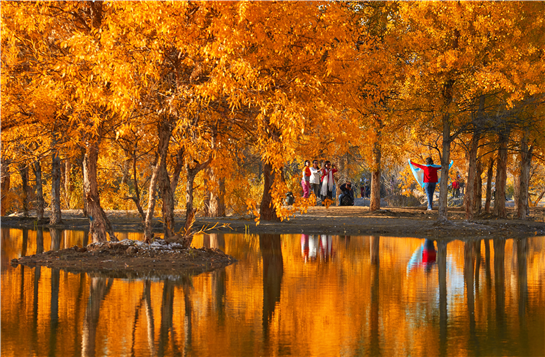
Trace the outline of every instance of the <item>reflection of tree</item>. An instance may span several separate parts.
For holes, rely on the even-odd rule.
[[[175,286],[172,280],[167,279],[164,281],[161,310],[161,323],[159,336],[158,353],[159,356],[165,356],[165,347],[171,342],[172,354],[175,355],[181,355],[176,344],[175,331],[173,325],[173,313],[174,291]]]
[[[224,324],[225,318],[225,314],[224,303],[226,295],[226,270],[225,268],[217,270],[212,273],[212,280],[213,296],[215,308],[218,318],[220,325]]]
[[[260,237],[260,249],[262,254],[263,264],[263,311],[262,320],[264,337],[267,338],[269,325],[271,319],[274,313],[276,303],[280,301],[281,289],[281,285],[283,274],[283,261],[280,235],[272,234],[262,234]]]
[[[349,249],[350,242],[351,240],[351,236],[347,235],[345,236],[341,236],[341,239],[343,239],[345,244],[345,248],[348,249]]]
[[[192,318],[192,312],[191,291],[193,287],[192,282],[192,276],[183,276],[182,287],[184,295],[185,315],[185,340],[184,355],[188,355],[192,349],[192,333],[194,328]]]
[[[203,247],[206,248],[215,248],[224,251],[225,247],[225,239],[223,235],[224,234],[219,234],[216,233],[212,234],[207,234],[203,235]]]
[[[478,342],[475,327],[476,329],[475,314],[475,306],[474,283],[474,276],[475,272],[474,269],[476,250],[477,241],[465,241],[464,246],[464,277],[466,293],[469,322],[469,338],[473,340],[471,345],[478,347]]]
[[[44,243],[43,232],[43,228],[38,228],[36,234],[37,234],[36,245],[37,245],[36,252],[38,254],[43,253],[44,249]]]
[[[75,307],[74,321],[81,321],[81,316],[80,318],[81,313],[84,309],[85,297],[85,289],[87,285],[87,273],[79,273],[79,278],[78,291],[76,296]],[[74,351],[77,351],[80,344],[80,340],[78,338],[74,338]],[[78,335],[76,332],[76,336]]]
[[[51,242],[51,249],[49,250],[53,250],[55,251],[60,249],[62,235],[62,231],[61,230],[56,228],[52,228],[51,230],[50,228]]]
[[[370,323],[370,355],[376,356],[381,354],[380,349],[379,313],[380,306],[379,295],[380,290],[379,283],[379,267],[380,263],[379,256],[379,251],[380,237],[374,236],[370,238],[371,271],[371,300]]]
[[[486,289],[488,298],[490,299],[492,286],[491,269],[491,264],[490,260],[491,258],[490,243],[490,239],[486,239],[484,240],[485,248],[485,269]]]
[[[525,319],[527,302],[528,296],[527,273],[527,263],[528,245],[528,241],[527,237],[522,239],[519,239],[514,242],[513,246],[516,251],[514,255],[516,256],[516,265],[518,276],[518,283],[519,311],[519,318],[522,325]]]
[[[225,283],[226,277],[226,269],[221,269],[215,271],[211,273],[212,282],[212,286],[214,306],[217,313],[218,318],[221,324],[224,322],[225,315],[224,314],[224,299],[226,292],[226,287]],[[214,248],[219,249],[223,251],[225,250],[225,239],[223,235],[217,234],[208,234],[203,236],[203,247],[208,248]]]
[[[479,271],[480,273],[480,268],[482,259],[481,254],[481,244],[482,240],[479,239],[476,243],[475,246],[475,255],[476,259],[475,266],[475,291],[479,293],[480,276]]]
[[[22,305],[25,300],[24,298],[25,288],[25,281],[24,283],[25,273],[24,274],[25,267],[22,265],[20,265],[21,272],[20,295],[20,301]],[[26,256],[28,241],[28,229],[23,229],[22,232],[22,240],[21,257]],[[20,307],[23,308],[23,306]]]
[[[85,230],[83,236],[83,241],[82,246],[84,247],[88,245],[89,239],[89,230]]]
[[[517,287],[518,293],[518,306],[520,337],[520,344],[523,349],[523,355],[531,355],[528,346],[530,345],[528,339],[528,325],[526,319],[526,310],[528,297],[527,272],[528,239],[524,238],[515,241],[513,246],[516,251],[514,255],[516,254],[518,281]]]
[[[60,273],[60,269],[51,269],[51,299],[50,338],[49,342],[50,346],[50,355],[56,355],[55,351],[57,338],[58,320],[59,287]],[[52,228],[54,229],[50,229],[51,241],[51,250],[59,250],[61,245],[62,233],[61,229]]]
[[[28,229],[23,229],[22,232],[22,251],[21,256],[25,256],[27,255],[28,237]]]
[[[498,238],[493,241],[494,251],[494,281],[496,304],[496,325],[498,332],[498,341],[503,341],[505,337],[505,328],[506,324],[505,317],[505,262],[504,264],[505,256],[505,239],[501,238]]]
[[[96,331],[99,319],[101,303],[105,298],[110,290],[114,280],[111,278],[107,279],[102,277],[91,277],[91,283],[88,304],[84,319],[82,342],[82,356],[95,356]]]
[[[439,332],[440,337],[439,339],[440,347],[439,356],[446,356],[447,350],[447,332],[448,320],[447,297],[446,260],[447,262],[447,243],[444,239],[437,242],[437,256],[439,288],[439,305],[440,317],[439,326],[440,330]]]
[[[34,269],[34,275],[33,298],[33,315],[32,334],[31,338],[33,346],[32,350],[36,353],[39,347],[38,344],[38,310],[39,288],[39,281],[41,277],[41,266],[37,265]],[[36,253],[38,254],[43,252],[43,229],[38,227],[36,240],[37,248]]]
[[[51,292],[50,315],[50,328],[49,351],[49,356],[56,356],[56,349],[58,322],[58,315],[59,295],[60,269],[51,268]]]
[[[154,334],[154,319],[152,306],[151,301],[151,282],[148,280],[145,281],[145,286],[143,294],[143,299],[145,303],[146,313],[147,323],[148,321],[147,330],[147,337],[149,350],[151,355],[155,355]]]

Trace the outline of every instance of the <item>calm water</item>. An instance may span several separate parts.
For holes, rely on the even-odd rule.
[[[545,355],[545,237],[515,240],[440,243],[421,239],[359,236],[253,235],[230,234],[195,237],[194,246],[218,247],[239,260],[236,264],[215,272],[169,280],[127,280],[95,277],[45,268],[10,267],[10,259],[46,250],[86,244],[84,232],[70,231],[43,232],[2,229],[1,312],[1,356],[254,356],[291,355],[297,356],[412,355],[446,356],[463,355]],[[119,238],[139,239],[142,235],[134,233]]]

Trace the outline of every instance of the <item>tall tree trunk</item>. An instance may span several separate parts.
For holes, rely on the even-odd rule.
[[[225,217],[226,215],[225,197],[226,193],[225,182],[225,178],[220,178],[219,181],[219,185],[218,206],[218,217]]]
[[[5,199],[11,187],[10,186],[11,181],[10,178],[10,171],[9,167],[10,161],[5,159],[4,157],[0,157],[0,183],[1,197],[0,201],[1,211],[1,215],[4,216],[7,212],[8,206],[6,203]]]
[[[176,158],[176,163],[171,180],[171,189],[173,193],[173,195],[176,191],[179,181],[179,179],[181,172],[184,168],[184,149],[180,148],[177,153]]]
[[[493,168],[494,166],[494,159],[492,156],[489,161],[489,164],[487,172],[487,183],[486,194],[485,209],[485,213],[489,214],[490,213],[490,209],[493,192],[492,191]]]
[[[507,145],[509,134],[509,129],[506,130],[499,133],[499,142],[498,157],[496,179],[496,192],[494,206],[494,214],[502,218],[506,218],[506,204],[505,206],[506,197],[507,166],[508,156],[507,149]]]
[[[52,175],[51,202],[51,217],[50,224],[54,225],[62,223],[61,210],[60,202],[61,196],[60,187],[61,189],[61,162],[56,149],[53,149],[52,156]]]
[[[37,219],[38,221],[43,220],[44,216],[45,200],[44,202],[43,191],[42,172],[40,160],[35,161],[33,166],[36,179],[36,203]]]
[[[272,199],[271,192],[272,186],[274,182],[275,176],[272,165],[266,162],[263,165],[263,169],[264,187],[262,199],[260,206],[260,219],[267,221],[279,221],[280,219],[277,215],[276,210],[273,204]]]
[[[24,164],[20,164],[19,167],[19,172],[21,177],[22,183],[22,200],[24,218],[29,216],[29,201],[30,197],[29,192],[29,183],[28,185],[29,178],[29,174],[28,167]]]
[[[174,226],[175,222],[174,217],[174,201],[173,192],[171,189],[171,184],[165,161],[165,165],[160,169],[160,176],[159,185],[161,189],[162,205],[163,222],[164,234],[164,240],[174,236]]]
[[[144,242],[151,243],[152,224],[156,201],[156,196],[157,184],[160,179],[162,166],[166,168],[166,162],[168,151],[168,147],[172,131],[171,126],[169,121],[165,119],[160,121],[158,124],[158,136],[159,138],[157,154],[157,160],[153,170],[149,186],[148,195],[149,193],[148,207],[144,224]]]
[[[205,208],[204,215],[207,217],[221,217],[225,216],[225,203],[224,199],[225,191],[225,183],[224,178],[218,178],[213,168],[209,168],[207,171],[209,179],[208,184],[208,191],[205,197]]]
[[[449,114],[444,114],[442,119],[443,125],[443,149],[441,165],[441,175],[442,179],[440,183],[440,189],[439,210],[438,221],[444,221],[448,220],[447,214],[448,208],[447,204],[448,202],[448,176],[450,160],[450,145],[451,143]]]
[[[472,220],[474,216],[473,211],[473,207],[475,200],[475,182],[477,166],[477,156],[478,146],[480,138],[480,131],[476,130],[473,135],[471,146],[469,153],[469,160],[468,175],[465,196],[465,202],[466,220]]]
[[[176,194],[177,187],[178,185],[181,172],[184,168],[184,151],[183,147],[179,149],[178,150],[176,157],[176,162],[171,179],[171,189],[173,197],[173,205],[176,206],[178,201]]]
[[[186,213],[185,226],[188,227],[189,221],[193,219],[196,211],[193,207],[194,189],[193,184],[194,186],[194,181],[198,173],[202,170],[208,167],[212,160],[212,156],[210,156],[208,160],[202,163],[198,163],[194,168],[189,168],[189,164],[186,164],[187,179],[186,194]]]
[[[71,176],[72,167],[71,163],[68,159],[64,161],[64,188],[66,207],[71,210],[71,194],[73,190],[73,184]]]
[[[480,214],[482,209],[482,164],[480,158],[477,162],[476,176],[475,180],[474,193],[475,191],[474,211],[476,214]]]
[[[373,152],[374,168],[371,175],[371,184],[370,203],[369,207],[370,211],[375,211],[380,209],[380,192],[381,164],[381,146],[378,140],[374,144]]]
[[[215,192],[217,189],[216,184],[216,180],[214,176],[214,172],[213,168],[208,168],[206,171],[206,175],[208,178],[206,181],[206,187],[207,191],[205,192],[203,212],[205,217],[216,217],[217,213],[217,193]]]
[[[103,242],[107,241],[106,233],[110,236],[110,241],[117,241],[110,222],[100,204],[100,199],[98,189],[98,181],[97,168],[99,149],[99,142],[91,142],[86,144],[86,150],[83,164],[84,186],[85,197],[87,202],[88,213],[90,224],[89,233],[91,234],[91,238],[92,243],[97,242]]]
[[[533,151],[533,146],[528,147],[528,140],[529,132],[527,129],[521,141],[521,155],[520,168],[519,191],[517,215],[518,219],[526,219],[529,214],[529,206],[528,202],[529,196],[528,189],[529,191],[530,170]]]
[[[83,186],[82,193],[82,213],[84,217],[88,217],[88,204],[85,189]],[[78,159],[78,164],[81,170],[83,176],[84,176],[85,168],[85,150],[80,157]]]
[[[519,153],[519,155],[514,155],[513,157],[513,161],[517,163],[519,163],[518,164],[514,173],[513,174],[513,195],[514,207],[514,211],[517,212],[519,211],[519,196],[521,171],[520,170],[522,166],[522,153]]]

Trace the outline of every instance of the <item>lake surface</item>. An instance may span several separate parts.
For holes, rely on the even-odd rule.
[[[238,263],[217,271],[196,276],[173,277],[168,280],[127,280],[68,273],[61,270],[10,266],[10,259],[47,250],[86,244],[85,233],[76,231],[37,232],[17,229],[2,229],[1,276],[1,356],[262,356],[285,355],[301,356],[418,355],[440,356],[471,355],[545,355],[545,236],[526,239],[435,242],[422,239],[360,236],[255,235],[233,234],[197,236],[194,241],[194,247],[217,247],[238,259]],[[123,233],[118,238],[142,239],[139,233]]]

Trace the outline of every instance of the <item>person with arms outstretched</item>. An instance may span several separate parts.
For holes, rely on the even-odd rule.
[[[418,164],[413,162],[409,159],[409,163],[418,168],[422,170],[424,174],[423,181],[424,184],[423,187],[426,193],[428,204],[427,210],[433,210],[433,196],[438,180],[437,170],[441,170],[441,165],[434,165],[431,157],[427,157],[425,165]]]

